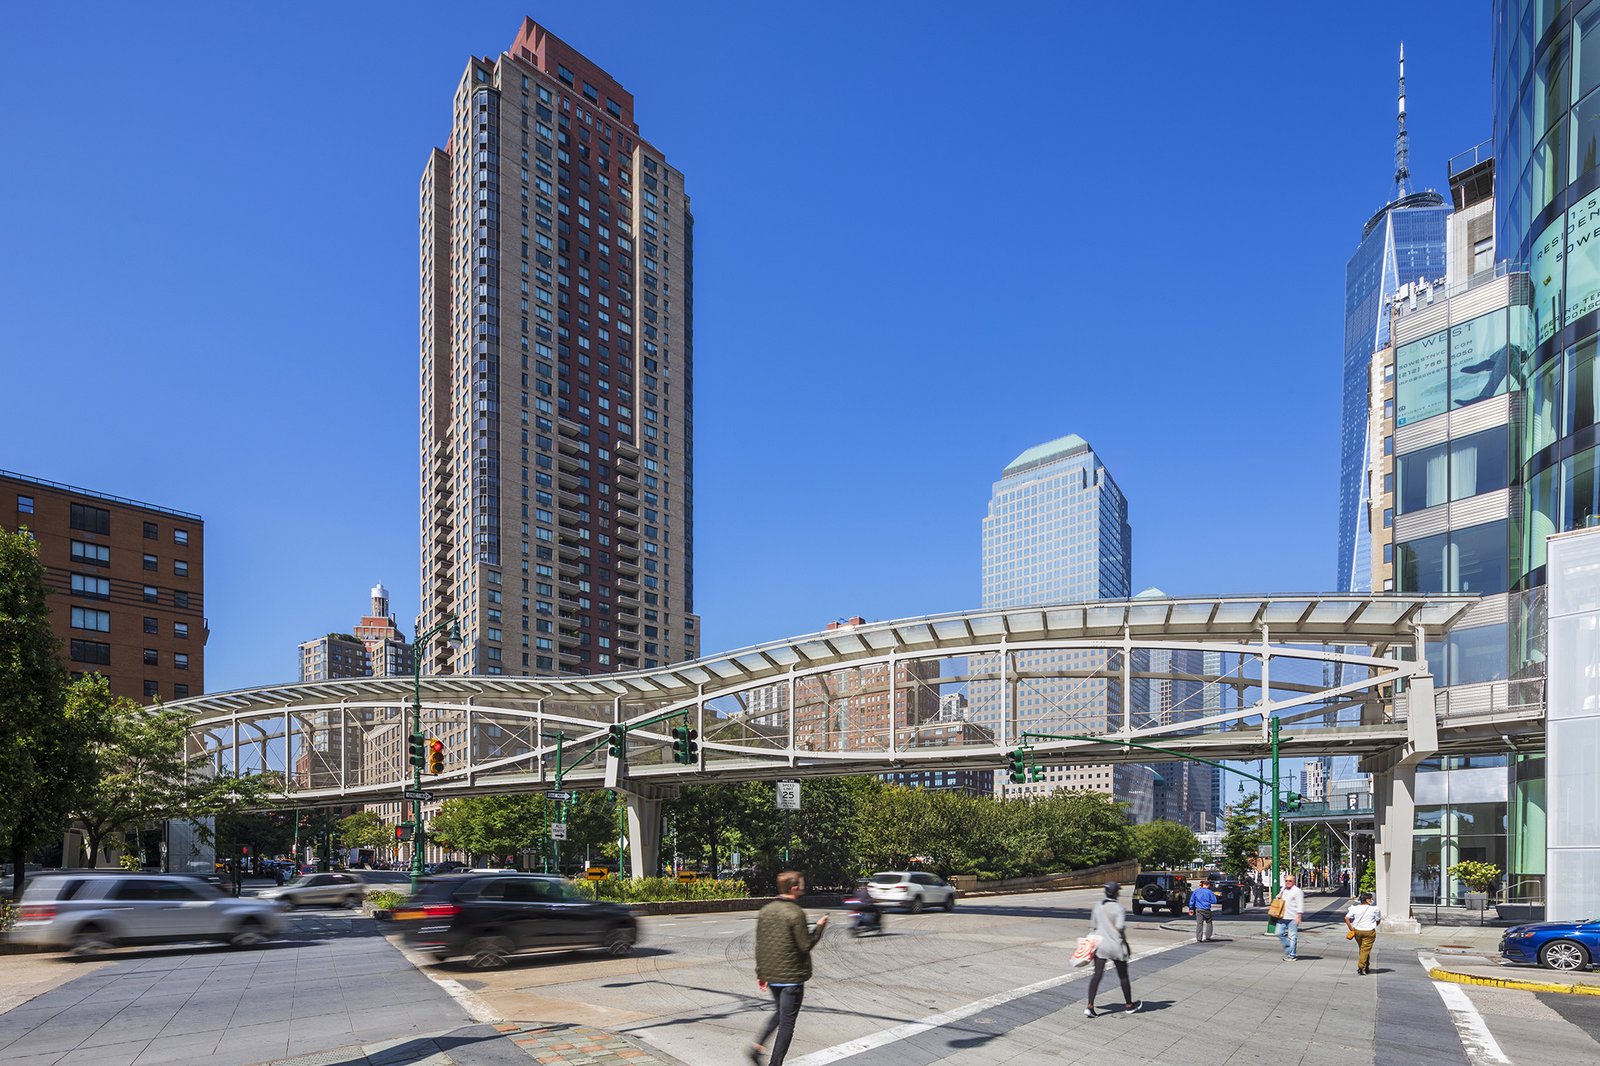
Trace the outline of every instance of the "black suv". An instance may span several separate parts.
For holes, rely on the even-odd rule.
[[[1184,875],[1167,872],[1141,873],[1136,876],[1132,895],[1131,908],[1135,915],[1141,914],[1145,908],[1156,910],[1167,908],[1173,916],[1184,913],[1192,887]]]
[[[504,966],[512,956],[523,953],[600,947],[615,955],[629,955],[637,941],[637,923],[630,910],[619,905],[591,900],[565,879],[552,875],[526,874],[466,874],[424,880],[416,893],[391,913],[410,947],[431,953],[438,960],[465,957],[473,968],[486,969]]]

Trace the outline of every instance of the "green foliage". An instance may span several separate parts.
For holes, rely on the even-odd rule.
[[[0,934],[10,930],[16,918],[16,907],[13,901],[8,898],[0,897]]]
[[[649,902],[745,898],[750,895],[746,883],[741,880],[704,879],[689,883],[682,883],[667,877],[609,879],[595,882],[583,881],[575,882],[577,889],[583,894],[595,899],[617,902]]]
[[[337,839],[344,847],[375,850],[389,846],[394,841],[393,828],[382,820],[374,811],[359,811],[338,820],[335,831]]]
[[[1238,877],[1252,868],[1261,844],[1270,839],[1270,828],[1267,818],[1258,808],[1258,796],[1241,792],[1241,798],[1233,806],[1225,821],[1225,829],[1221,844],[1221,869]]]
[[[1357,892],[1376,892],[1376,865],[1374,861],[1368,860],[1364,865],[1357,887]]]
[[[1501,870],[1496,864],[1465,860],[1450,867],[1447,871],[1451,877],[1465,884],[1469,890],[1477,892],[1488,892],[1500,878]]]
[[[1200,842],[1195,833],[1186,826],[1172,821],[1157,821],[1133,827],[1135,855],[1141,866],[1147,869],[1168,869],[1185,867],[1197,858],[1201,850]]]
[[[6,761],[4,787],[0,789],[0,844],[8,845],[15,868],[14,893],[20,895],[27,852],[60,834],[65,817],[82,792],[93,782],[94,767],[85,750],[94,727],[62,704],[66,675],[60,659],[60,644],[51,631],[43,567],[31,535],[24,528],[15,533],[0,529],[0,749]]]
[[[409,893],[405,891],[386,889],[375,889],[365,892],[365,900],[373,909],[392,910],[403,904],[409,897]]]

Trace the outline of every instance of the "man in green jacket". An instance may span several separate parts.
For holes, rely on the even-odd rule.
[[[758,1040],[748,1051],[749,1061],[761,1066],[767,1042],[775,1034],[768,1066],[781,1066],[789,1048],[795,1023],[803,1001],[804,982],[812,976],[811,952],[822,936],[829,919],[824,915],[814,928],[809,928],[805,912],[797,901],[805,892],[805,879],[798,871],[786,870],[777,875],[778,898],[760,909],[756,932],[756,963],[758,987],[772,992],[775,1007]]]

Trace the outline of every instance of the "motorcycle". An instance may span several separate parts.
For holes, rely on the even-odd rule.
[[[843,904],[851,913],[849,932],[852,937],[859,937],[868,933],[882,933],[884,929],[884,919],[881,909],[863,891],[857,898],[844,899]]]

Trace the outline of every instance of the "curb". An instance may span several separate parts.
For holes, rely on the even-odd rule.
[[[1477,976],[1450,971],[1435,967],[1429,970],[1429,977],[1434,980],[1459,984],[1510,989],[1532,992],[1600,996],[1600,986],[1576,983],[1566,984]]]

